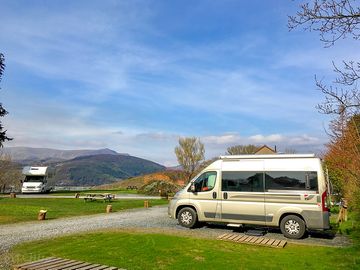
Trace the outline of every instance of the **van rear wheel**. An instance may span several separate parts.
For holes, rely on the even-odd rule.
[[[306,228],[304,220],[299,217],[295,215],[289,215],[284,217],[281,221],[280,226],[281,231],[284,236],[291,239],[299,239],[303,237],[306,231]]]
[[[194,228],[197,222],[197,215],[196,211],[192,208],[188,207],[184,207],[186,208],[181,209],[178,214],[178,221],[180,225],[187,228]]]

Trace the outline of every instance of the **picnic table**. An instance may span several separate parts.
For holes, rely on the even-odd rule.
[[[85,194],[84,200],[85,202],[90,201],[102,200],[104,202],[111,202],[111,200],[115,199],[115,194],[107,193],[85,193],[84,196]]]

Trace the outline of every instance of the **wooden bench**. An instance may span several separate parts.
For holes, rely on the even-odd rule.
[[[81,270],[121,270],[116,267],[112,267],[104,265],[88,263],[86,262],[67,259],[58,258],[54,257],[51,257],[43,259],[37,261],[25,263],[18,265],[14,266],[14,270]]]
[[[104,202],[111,202],[114,198],[115,200],[115,194],[105,193],[86,193],[84,199],[85,202],[90,201],[102,200]]]

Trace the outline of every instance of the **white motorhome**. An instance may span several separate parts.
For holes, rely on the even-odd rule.
[[[54,175],[52,170],[48,167],[35,167],[27,166],[25,167],[24,167],[22,172],[25,177],[23,181],[21,192],[22,190],[22,193],[43,193],[50,192],[52,188],[52,187],[49,182],[49,179]]]
[[[169,204],[168,213],[171,218],[178,219],[180,225],[190,228],[195,226],[197,222],[219,222],[238,227],[242,224],[250,224],[271,227],[279,227],[286,237],[297,239],[303,237],[307,229],[322,230],[329,228],[329,211],[327,207],[328,183],[323,171],[321,160],[312,154],[294,155],[279,154],[275,155],[252,155],[222,156],[207,167],[182,190],[177,193]]]

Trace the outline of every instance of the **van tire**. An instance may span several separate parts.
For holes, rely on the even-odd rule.
[[[280,224],[280,228],[283,235],[288,238],[293,239],[301,239],[305,234],[306,230],[306,226],[304,220],[299,217],[295,215],[287,215],[281,220]]]
[[[178,221],[181,226],[188,228],[192,228],[196,226],[197,222],[197,215],[196,211],[192,208],[188,207],[185,207],[180,210],[178,214]]]

